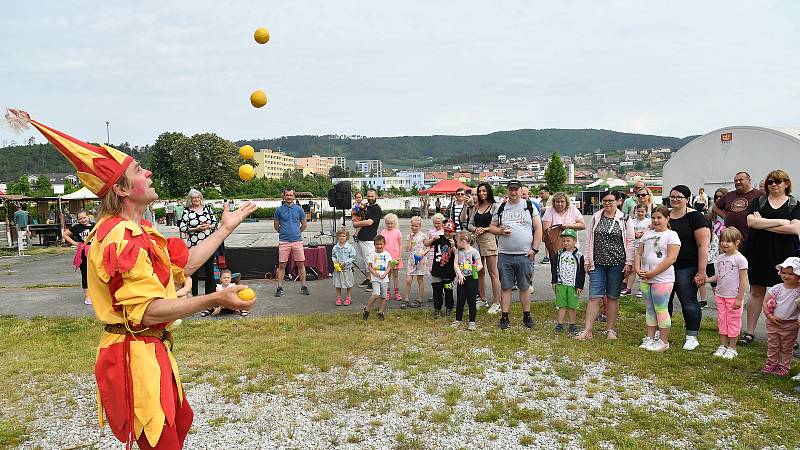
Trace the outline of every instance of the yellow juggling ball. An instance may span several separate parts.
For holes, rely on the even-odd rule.
[[[254,167],[249,164],[244,164],[239,167],[238,173],[240,178],[244,181],[248,181],[254,178],[255,174]]]
[[[245,146],[240,147],[239,152],[241,158],[246,160],[255,158],[254,157],[254,149],[252,146],[248,145],[243,145]]]
[[[251,105],[257,108],[262,107],[267,104],[267,97],[265,93],[261,90],[256,90],[251,94],[250,99]]]
[[[269,41],[270,37],[269,31],[265,28],[261,27],[255,30],[254,37],[255,41],[260,44],[265,44]]]
[[[255,299],[256,295],[253,289],[249,288],[247,288],[238,292],[238,297],[242,300],[247,301],[251,301]]]

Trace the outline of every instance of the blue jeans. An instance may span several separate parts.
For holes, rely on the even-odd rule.
[[[675,268],[675,281],[668,305],[668,310],[671,317],[673,310],[673,299],[676,294],[681,304],[682,313],[684,318],[687,336],[697,336],[699,333],[700,324],[702,316],[702,311],[699,304],[697,295],[698,289],[693,279],[697,271],[697,267],[689,267],[685,268]]]
[[[610,299],[615,300],[620,297],[622,286],[624,265],[607,266],[605,265],[595,265],[595,268],[589,272],[590,280],[590,299],[596,299],[606,297]]]

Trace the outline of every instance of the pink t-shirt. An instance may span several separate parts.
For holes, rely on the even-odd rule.
[[[717,296],[725,298],[736,298],[739,290],[739,276],[740,270],[749,268],[747,260],[742,254],[737,251],[734,255],[730,256],[723,254],[718,256],[715,270],[718,277],[717,286],[714,293]]]
[[[548,206],[542,218],[542,223],[549,221],[551,226],[556,225],[579,223],[577,221],[583,217],[576,207],[574,205],[570,205],[563,213],[557,213],[554,207]],[[578,246],[577,241],[575,246]]]
[[[768,293],[772,295],[775,301],[775,307],[773,313],[777,318],[784,320],[797,320],[800,315],[800,312],[794,302],[800,295],[800,288],[789,289],[782,283],[777,285],[773,286],[768,289]]]
[[[393,260],[400,260],[401,253],[400,242],[401,237],[402,239],[402,234],[399,229],[396,228],[392,230],[385,229],[381,230],[380,234],[384,237],[386,241],[384,250],[390,253]]]
[[[669,245],[681,245],[680,239],[675,231],[667,230],[659,232],[647,229],[639,242],[644,246],[640,267],[643,271],[649,271],[654,269],[666,259]],[[667,269],[648,281],[650,283],[669,283],[675,281],[674,266],[669,266]]]

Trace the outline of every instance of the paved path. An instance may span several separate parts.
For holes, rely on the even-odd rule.
[[[92,308],[83,304],[83,293],[80,287],[80,275],[71,269],[71,255],[48,256],[38,255],[21,258],[0,258],[0,315],[10,315],[22,317],[51,316],[63,316],[74,317],[94,315]],[[308,282],[312,294],[308,296],[299,294],[299,282],[287,282],[285,286],[286,294],[280,298],[273,297],[277,283],[273,280],[245,280],[257,293],[258,301],[250,316],[268,316],[315,313],[350,312],[357,314],[368,299],[370,293],[356,286],[353,290],[353,304],[347,307],[334,305],[335,292],[329,279]],[[535,274],[533,298],[537,301],[552,301],[553,296],[550,284],[549,265],[537,264]],[[713,303],[704,310],[704,316],[716,318],[716,310]],[[756,333],[759,339],[766,339],[763,317]],[[389,308],[399,308],[399,302],[392,301]],[[430,297],[430,285],[426,284],[426,297]],[[41,287],[37,286],[70,286],[66,287]],[[518,293],[514,292],[513,297],[516,301]],[[676,303],[676,311],[681,310]],[[226,316],[238,319],[238,316]]]

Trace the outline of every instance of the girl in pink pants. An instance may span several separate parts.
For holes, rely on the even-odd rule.
[[[717,259],[714,276],[708,278],[707,282],[716,282],[715,297],[718,314],[718,327],[720,339],[720,345],[713,355],[727,359],[732,359],[738,356],[736,346],[741,326],[742,307],[748,281],[748,260],[737,250],[742,238],[740,231],[734,227],[729,227],[721,233],[719,246],[722,253]]]

